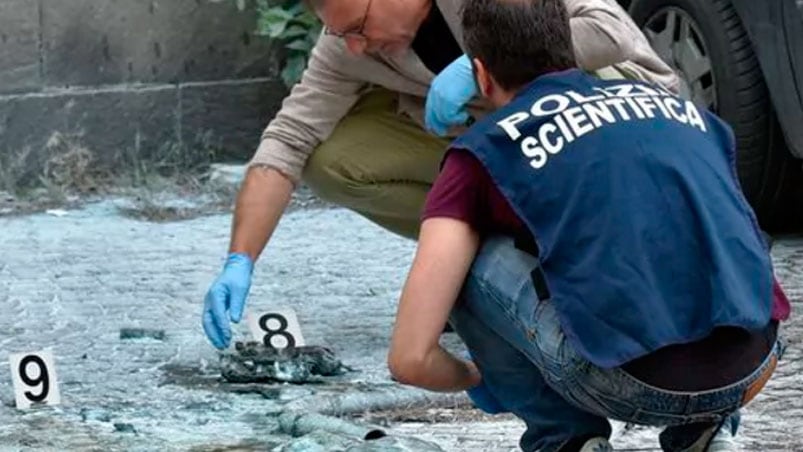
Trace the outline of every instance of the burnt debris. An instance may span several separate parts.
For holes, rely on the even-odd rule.
[[[279,349],[270,348],[259,342],[236,342],[234,353],[221,354],[221,363],[222,375],[229,383],[269,383],[274,382],[307,383],[322,382],[319,377],[340,376],[351,369],[344,365],[340,361],[330,349],[318,346],[304,346]]]

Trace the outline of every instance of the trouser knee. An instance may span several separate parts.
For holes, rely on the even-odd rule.
[[[304,182],[317,196],[326,201],[343,206],[350,207],[354,198],[358,196],[359,188],[367,184],[357,178],[343,163],[342,159],[328,146],[322,144],[313,153],[308,160],[302,176]]]

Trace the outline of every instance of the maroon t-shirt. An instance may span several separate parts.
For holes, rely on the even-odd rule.
[[[463,150],[451,150],[444,162],[440,174],[434,183],[427,197],[421,220],[434,217],[448,217],[466,222],[482,235],[499,234],[518,236],[528,231],[525,226],[496,186],[485,168],[473,155]]]
[[[700,391],[724,386],[745,377],[760,365],[775,342],[777,323],[773,322],[765,331],[747,332],[739,328],[719,327],[707,338],[693,343],[668,346],[623,365],[624,370],[646,383],[669,390],[688,391]],[[496,186],[485,168],[472,154],[462,150],[451,150],[445,160],[441,171],[428,195],[422,216],[423,220],[438,217],[446,217],[466,222],[482,236],[501,234],[517,237],[529,235],[529,231]],[[773,293],[772,319],[776,321],[788,318],[791,305],[775,279]]]

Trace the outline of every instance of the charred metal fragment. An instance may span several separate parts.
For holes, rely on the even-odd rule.
[[[278,349],[270,348],[259,342],[236,342],[235,347],[235,352],[221,355],[222,376],[230,383],[258,383],[281,382],[300,383],[321,382],[314,377],[334,376],[342,374],[351,369],[343,365],[330,349],[318,346],[306,346]]]

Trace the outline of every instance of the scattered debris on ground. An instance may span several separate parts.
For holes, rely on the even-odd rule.
[[[137,434],[137,432],[133,425],[128,423],[114,423],[114,428],[116,432],[123,433]]]
[[[120,340],[143,339],[151,339],[159,341],[164,341],[166,338],[166,334],[164,330],[140,328],[122,328],[120,331]]]
[[[324,450],[328,451],[359,452],[435,452],[444,450],[435,444],[415,438],[391,434],[380,427],[351,421],[335,417],[312,413],[286,413],[279,416],[279,431],[295,438],[281,447],[273,450],[281,452],[295,452]]]
[[[294,437],[302,436],[318,430],[341,434],[366,440],[374,440],[387,436],[387,434],[381,427],[349,421],[341,418],[314,413],[283,413],[279,418],[279,428],[281,432]]]
[[[367,412],[360,415],[360,418],[370,423],[385,426],[395,423],[411,422],[432,424],[443,423],[470,422],[512,420],[517,418],[511,414],[489,415],[476,408],[467,401],[465,403],[450,407],[422,407],[418,406],[393,408],[388,410]]]
[[[47,211],[64,212],[107,198],[117,198],[122,200],[119,210],[123,215],[140,220],[161,222],[190,219],[205,215],[230,211],[240,181],[235,174],[244,172],[245,165],[212,164],[216,154],[212,149],[172,146],[147,159],[134,153],[119,149],[110,156],[107,151],[102,158],[98,158],[98,152],[82,145],[81,137],[55,133],[47,141],[47,155],[34,158],[29,149],[0,152],[0,216],[22,215]],[[220,177],[221,170],[230,177]]]
[[[102,409],[87,408],[83,408],[80,410],[80,414],[82,421],[87,422],[91,421],[100,422],[111,422],[111,415],[107,411]]]
[[[63,217],[87,204],[107,199],[114,199],[119,213],[124,217],[147,222],[162,223],[194,219],[199,217],[232,212],[240,181],[236,178],[213,177],[213,170],[200,173],[190,173],[179,176],[150,175],[139,178],[119,178],[86,192],[68,187],[41,187],[14,193],[0,190],[0,216],[17,216],[43,212],[59,217]],[[316,197],[308,187],[300,186],[293,194],[287,211],[302,209],[329,208],[333,206]]]
[[[0,317],[0,362],[8,353],[54,348],[63,405],[17,411],[9,365],[0,365],[0,450],[184,450],[196,452],[229,451],[367,451],[436,450],[405,436],[436,444],[444,451],[515,451],[525,424],[507,416],[487,416],[472,408],[464,393],[447,394],[424,391],[391,382],[386,365],[387,348],[401,286],[415,252],[413,242],[390,235],[356,214],[339,209],[300,210],[284,218],[264,259],[260,259],[250,292],[249,309],[261,313],[288,304],[297,311],[307,343],[329,347],[339,360],[357,370],[337,377],[320,377],[326,384],[232,383],[221,377],[220,353],[209,344],[199,324],[203,294],[221,267],[229,241],[231,215],[210,216],[187,222],[153,223],[120,218],[116,197],[69,212],[68,216],[38,215],[0,218],[4,234],[0,234],[0,302],[6,315]],[[803,451],[803,396],[801,347],[793,339],[768,386],[744,412],[740,434],[741,451]],[[279,417],[287,413],[328,415],[361,425],[379,426],[388,436],[374,440],[322,430],[295,437],[279,431]],[[797,308],[803,300],[803,238],[778,238],[773,249],[774,270]],[[614,426],[613,442],[617,450],[657,450],[656,430]],[[120,340],[122,327],[163,329],[168,337],[161,343],[150,339]],[[802,336],[800,316],[793,316],[783,327],[783,335],[792,339]],[[245,323],[231,326],[235,338],[252,337]],[[443,335],[443,344],[456,351],[463,349],[455,335]],[[113,423],[132,425],[137,434],[116,431]]]
[[[293,347],[281,349],[270,348],[259,342],[236,342],[235,347],[235,352],[221,354],[221,363],[222,375],[229,382],[236,383],[279,382],[300,383],[321,382],[314,377],[336,376],[341,375],[350,369],[341,363],[330,349],[324,347],[312,346]]]
[[[380,452],[443,452],[442,448],[433,443],[410,437],[388,436],[373,440],[363,440],[352,436],[321,430],[317,430],[298,438],[294,439],[279,447],[273,449],[272,452]]]
[[[319,391],[314,398],[299,398],[284,405],[285,411],[303,413],[312,412],[332,416],[366,420],[366,422],[386,425],[389,418],[394,418],[393,413],[407,412],[409,410],[452,409],[468,408],[473,406],[464,393],[442,393],[426,391],[407,386],[402,386],[394,383],[362,385],[351,382],[341,389],[325,392]]]

